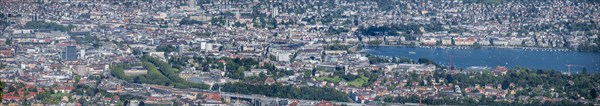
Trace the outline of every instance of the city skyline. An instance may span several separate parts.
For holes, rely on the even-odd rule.
[[[1,0],[0,5],[0,78],[2,90],[2,105],[118,105],[122,106],[155,105],[208,106],[309,106],[372,105],[381,106],[414,105],[598,105],[600,84],[600,3],[596,0],[560,0],[538,1],[508,0],[457,0],[435,1],[403,0],[176,0]]]

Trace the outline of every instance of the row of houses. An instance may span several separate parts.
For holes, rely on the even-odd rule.
[[[475,45],[488,46],[492,45],[495,46],[535,46],[536,44],[535,40],[531,38],[527,37],[495,37],[491,38],[469,37],[455,37],[453,38],[449,37],[446,37],[442,38],[422,38],[419,40],[420,44],[425,45],[447,45],[468,46]]]

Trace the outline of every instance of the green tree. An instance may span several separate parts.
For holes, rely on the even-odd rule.
[[[297,99],[322,100],[333,101],[340,101],[345,102],[349,101],[349,96],[342,92],[336,90],[332,88],[306,87],[300,87],[286,86],[278,84],[270,85],[256,85],[240,83],[228,83],[226,84],[213,86],[212,90],[216,90],[220,89],[225,92],[232,92],[244,94],[256,94],[263,95],[271,97],[290,98]],[[326,93],[328,95],[322,95]]]
[[[29,95],[29,91],[27,90],[25,90],[23,96],[25,96]]]
[[[501,87],[502,89],[506,89],[510,86],[510,82],[508,80],[504,80],[502,83]]]
[[[31,87],[31,89],[30,87],[28,91],[34,92],[38,92],[38,91],[36,87]]]
[[[262,72],[260,72],[259,77],[259,78],[264,79],[262,78],[267,78],[266,74]]]
[[[446,77],[447,82],[449,83],[453,83],[454,81],[454,77],[453,79],[452,75],[448,74]]]
[[[87,100],[83,98],[79,99],[78,98],[78,102],[81,104],[87,104]]]
[[[429,59],[425,58],[419,58],[418,61],[418,63],[423,64],[432,64],[437,65],[435,62]]]
[[[192,25],[197,24],[198,25],[205,24],[203,22],[191,19],[192,18],[184,18],[179,22],[181,26],[182,25]]]
[[[312,75],[312,70],[306,70],[305,72],[304,70],[304,75],[302,75],[306,78],[310,78]]]
[[[13,92],[18,90],[13,86],[12,85],[8,85],[8,92]]]
[[[61,25],[56,23],[40,21],[30,21],[26,23],[24,27],[26,28],[33,29],[47,29],[60,31],[67,32],[71,30],[71,29],[75,27],[71,25],[67,26]]]
[[[112,65],[109,67],[111,74],[112,75],[116,77],[124,80],[127,81],[131,82],[132,80],[131,78],[126,75],[125,76],[124,70],[124,66],[126,65],[122,64],[115,64],[117,65]]]
[[[590,90],[590,94],[592,98],[594,98],[598,97],[598,93],[596,89],[597,88],[594,88]]]
[[[5,43],[5,45],[11,45],[12,43],[12,39],[6,38]]]
[[[3,95],[3,92],[1,91],[4,91],[4,84],[5,86],[4,82],[0,81],[0,102],[2,102],[3,98],[2,99]]]
[[[160,85],[173,86],[177,88],[191,88],[208,89],[208,85],[200,83],[194,83],[187,81],[186,80],[182,78],[177,74],[179,71],[178,69],[174,68],[168,63],[156,58],[149,56],[146,55],[142,56],[143,65],[148,71],[148,73],[144,76],[139,76],[136,78],[134,78],[134,82],[143,83],[156,84]],[[161,68],[160,69],[159,71],[157,67]]]
[[[159,51],[167,53],[173,52],[177,51],[177,48],[175,46],[171,45],[161,45],[157,47],[156,50],[157,51]]]

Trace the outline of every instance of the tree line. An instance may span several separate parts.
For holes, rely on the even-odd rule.
[[[59,31],[66,32],[68,32],[73,28],[75,27],[71,25],[67,26],[66,26],[51,22],[37,21],[30,21],[26,23],[24,27],[26,28],[33,29],[47,29]]]
[[[407,25],[401,24],[393,24],[395,25],[377,26],[362,27],[356,32],[358,32],[363,35],[372,36],[398,36],[402,33],[409,34],[422,34],[421,28],[422,28],[426,31],[434,32],[437,31],[444,31],[445,29],[439,24],[422,24],[424,25],[416,24],[405,24]]]
[[[489,85],[494,86],[501,85],[500,89],[511,90],[516,90],[519,88],[524,88],[516,92],[516,94],[509,96],[519,97],[523,96],[532,98],[539,96],[553,98],[560,98],[565,100],[557,102],[544,102],[545,105],[584,105],[573,100],[580,100],[580,98],[595,100],[595,98],[599,96],[598,91],[598,86],[600,86],[600,73],[588,73],[586,69],[584,69],[579,73],[569,75],[553,70],[535,70],[524,68],[516,68],[514,69],[510,69],[506,74],[494,73],[490,71],[480,71],[455,74],[450,74],[442,71],[433,73],[433,75],[429,77],[419,77],[415,74],[411,74],[410,77],[409,82],[419,82],[428,79],[445,79],[446,83],[450,83],[458,85],[462,88],[468,87],[472,87],[476,85],[484,86]],[[494,101],[496,97],[463,98],[428,98],[424,97],[423,103],[436,105],[451,104],[455,105],[472,104],[499,105],[513,105],[517,104],[522,105],[538,105],[540,100],[530,100],[524,101],[517,99],[510,99],[514,102],[498,101]],[[418,103],[419,97],[387,97],[382,99],[387,102],[404,103]],[[552,95],[549,89],[555,89],[553,92],[559,93],[561,95]]]
[[[216,85],[211,89],[215,90],[219,90],[226,92],[231,92],[245,94],[255,94],[264,95],[270,97],[289,98],[294,99],[317,100],[335,101],[346,102],[350,100],[348,95],[344,93],[331,88],[306,87],[301,87],[287,86],[278,84],[272,85],[255,85],[239,83],[228,83],[221,85]]]

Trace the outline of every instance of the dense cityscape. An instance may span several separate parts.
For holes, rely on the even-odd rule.
[[[0,72],[2,105],[13,106],[94,106],[98,105],[135,106],[153,105],[196,106],[351,106],[443,105],[600,105],[600,68],[600,0],[446,0],[436,1],[408,0],[0,0]],[[453,51],[479,50],[483,48],[507,49],[513,51],[537,51],[551,53],[577,53],[593,59],[575,64],[559,64],[568,69],[538,69],[518,64],[514,66],[502,61],[489,66],[461,66],[454,60],[467,56]],[[389,54],[408,53],[404,56],[371,54],[379,47],[404,48],[419,48],[448,53],[449,62],[429,57],[408,57],[422,52],[400,51]],[[530,62],[551,60],[538,59]],[[566,57],[574,55],[559,55]]]

